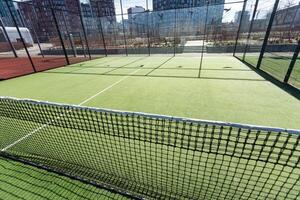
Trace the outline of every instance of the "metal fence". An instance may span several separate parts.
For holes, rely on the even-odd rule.
[[[300,68],[298,60],[297,62],[300,46],[299,48],[300,40],[299,36],[300,30],[300,1],[296,0],[274,0],[270,1],[256,0],[248,0],[245,3],[241,17],[239,30],[234,55],[238,58],[254,67],[267,73],[281,82],[289,84],[300,89]]]
[[[241,11],[244,1],[220,0],[202,1],[196,2],[190,1],[183,3],[178,1],[170,2],[170,5],[158,5],[156,1],[151,2],[139,0],[134,1],[121,0],[102,2],[92,0],[88,3],[79,3],[79,1],[66,2],[59,4],[55,1],[38,0],[21,2],[8,0],[3,0],[0,5],[4,9],[0,10],[2,22],[2,43],[6,44],[7,49],[1,56],[2,61],[9,58],[15,62],[14,66],[18,65],[16,61],[26,63],[26,67],[15,70],[24,70],[19,74],[31,73],[104,56],[111,55],[165,55],[172,56],[179,55],[194,56],[199,58],[199,65],[206,53],[232,53],[234,48],[234,42],[239,23],[234,14]],[[9,27],[22,32],[16,32],[16,41],[10,41],[9,37],[4,34]],[[29,32],[30,41],[28,41],[22,31]]]
[[[0,49],[3,66],[17,66],[21,63],[23,67],[16,69],[15,75],[34,72],[105,56],[112,55],[176,55],[194,56],[199,58],[200,70],[203,64],[203,57],[209,54],[229,53],[252,66],[269,74],[283,83],[299,88],[300,67],[297,61],[299,50],[299,39],[300,19],[299,0],[273,0],[269,1],[257,0],[240,0],[176,1],[155,0],[151,2],[147,0],[116,0],[100,2],[92,0],[83,2],[77,1],[61,1],[61,3],[54,1],[38,0],[21,2],[5,0],[0,3],[1,22],[0,37]],[[15,32],[16,37],[9,38],[10,32]]]

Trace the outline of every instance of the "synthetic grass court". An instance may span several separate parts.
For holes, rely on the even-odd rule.
[[[82,105],[89,106],[143,112],[212,120],[260,125],[287,128],[299,129],[300,105],[298,100],[284,91],[258,75],[236,59],[232,57],[204,57],[201,73],[201,78],[197,79],[200,59],[195,57],[156,57],[108,57],[90,61],[6,81],[0,82],[0,95],[34,99],[62,103],[78,104],[88,99],[90,100]]]
[[[274,129],[264,130],[255,127],[239,128],[234,125],[225,124],[221,125],[203,124],[199,126],[196,122],[176,121],[172,118],[153,117],[148,115],[130,114],[122,115],[118,112],[93,110],[49,104],[39,104],[1,99],[1,132],[12,134],[1,135],[0,142],[0,149],[5,152],[44,166],[99,183],[104,183],[121,189],[132,194],[144,196],[148,199],[166,199],[171,198],[178,199],[228,199],[261,197],[262,199],[279,197],[283,199],[294,199],[299,193],[299,178],[300,173],[298,165],[300,155],[300,151],[297,145],[299,141],[299,132],[293,134]],[[39,192],[33,187],[27,187],[32,193]],[[85,191],[78,190],[79,194]]]
[[[40,169],[4,158],[0,158],[0,193],[1,199],[34,199],[38,200],[51,199],[88,199],[92,200],[97,199],[127,199],[126,197],[103,190],[97,188],[93,186],[62,176]]]
[[[292,55],[276,55],[268,53],[265,53],[260,68],[264,71],[275,77],[277,79],[281,81],[283,81],[288,70],[292,57]],[[294,67],[289,79],[289,83],[294,86],[298,88],[300,88],[300,63],[298,58],[297,60]],[[259,58],[259,55],[258,55],[254,53],[252,54],[247,54],[247,56],[245,56],[245,61],[253,66],[256,66]]]
[[[200,80],[198,74],[199,59],[179,57],[108,57],[32,75],[6,81],[0,83],[0,96],[10,96],[89,106],[163,114],[206,119],[274,126],[299,129],[299,101],[259,76],[233,57],[224,57],[218,64],[214,57],[205,58]],[[26,148],[28,153],[37,152],[47,155],[54,155],[58,148],[61,155],[69,155],[70,162],[83,152],[81,148],[96,141],[91,139],[81,144],[72,143],[72,138],[58,134],[62,129],[52,129],[52,136],[46,133],[48,128],[40,134],[30,137],[17,145],[15,150]],[[128,168],[139,168],[143,160],[136,160],[134,165],[127,166],[126,159],[132,160],[136,157],[152,161],[147,164],[148,167],[155,166],[160,162],[159,158],[152,160],[154,155],[146,154],[151,146],[143,145],[136,143],[129,145],[130,141],[116,140],[111,144],[107,143],[113,138],[108,136],[99,143],[103,146],[102,155],[106,155],[105,159],[112,160],[104,166],[109,170],[113,166],[117,166],[121,163]],[[26,126],[16,121],[13,127],[8,124],[3,129],[16,134],[2,138],[1,149],[29,133],[33,126],[38,128],[40,124],[31,123]],[[219,167],[223,165],[227,170],[237,166],[237,162],[231,163],[232,158],[228,157],[224,158],[218,157],[223,163],[215,162],[217,156],[203,153],[205,168],[212,166],[211,170],[203,172],[202,176],[206,174],[221,173]],[[221,195],[244,195],[240,192],[233,193],[229,191],[236,191],[239,184],[243,186],[248,184],[239,178],[240,183],[227,188],[228,192]],[[140,157],[135,151],[125,155],[125,160],[117,160],[119,154],[128,153],[128,148],[133,148],[136,144],[140,149]],[[168,155],[169,150],[158,144],[156,154]],[[258,171],[265,164],[250,161],[246,171],[253,170],[253,165],[258,165]],[[223,184],[230,183],[233,172],[223,171],[222,175],[228,175]],[[258,192],[264,186],[258,183],[251,190]],[[43,145],[30,148],[31,144],[38,144],[45,141],[52,146]],[[184,181],[186,171],[178,174],[178,180]],[[170,156],[180,155],[182,149],[175,149]],[[81,131],[69,132],[76,137]],[[167,166],[161,166],[160,172],[165,171]],[[78,189],[79,194],[84,193],[85,189]],[[258,176],[254,176],[251,182],[255,182]],[[154,184],[160,180],[150,179]],[[15,170],[24,170],[22,165]],[[187,159],[196,155],[188,154]],[[179,165],[178,172],[180,172],[183,166]],[[266,134],[261,134],[261,139],[265,138]],[[64,191],[62,195],[67,195],[69,191]],[[237,161],[245,164],[247,160]],[[264,169],[272,168],[272,164]],[[108,194],[111,198],[116,194]],[[108,153],[115,151],[116,155]],[[223,183],[217,183],[218,188]],[[281,170],[276,168],[275,173]],[[84,159],[84,154],[79,158]],[[87,163],[93,167],[93,163]],[[278,179],[284,182],[286,179]],[[15,181],[15,185],[20,184]],[[209,193],[204,195],[213,195]]]

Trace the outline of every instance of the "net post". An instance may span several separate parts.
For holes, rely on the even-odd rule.
[[[15,58],[18,58],[18,56],[14,47],[12,44],[12,43],[9,37],[4,24],[2,19],[0,15],[0,24],[3,30],[3,32],[5,36],[5,37],[7,40],[9,44],[11,49],[13,52]]]
[[[20,39],[25,49],[25,51],[27,55],[32,67],[34,72],[38,72],[37,71],[34,64],[32,59],[28,50],[25,42],[19,27],[11,9],[9,5],[8,0],[5,0],[5,2],[11,17],[12,17],[13,22],[15,26],[20,37]]]
[[[91,58],[90,50],[89,46],[89,42],[88,42],[86,30],[83,19],[82,12],[81,4],[80,0],[77,0],[78,6],[79,15],[82,28],[85,40],[86,46],[87,44],[87,49],[89,57],[90,60]]]
[[[262,47],[259,58],[257,64],[256,68],[259,69],[260,69],[261,64],[266,48],[270,34],[274,18],[275,18],[275,15],[279,4],[279,0],[275,0],[274,6],[273,9],[269,22],[265,36]]]
[[[121,11],[122,21],[123,33],[125,48],[126,56],[128,56],[127,45],[126,36],[125,31],[124,18],[123,13],[123,9],[122,0],[120,0],[120,5]]]
[[[290,76],[293,70],[299,54],[300,50],[300,39],[298,39],[298,43],[293,55],[292,59],[289,66],[288,70],[284,79],[284,83],[288,83]]]
[[[238,41],[241,28],[242,24],[242,20],[244,16],[245,12],[246,4],[247,4],[247,0],[244,0],[243,8],[242,9],[242,13],[240,19],[239,26],[237,31],[237,35],[236,36],[234,49],[233,54],[234,57],[235,55]]]

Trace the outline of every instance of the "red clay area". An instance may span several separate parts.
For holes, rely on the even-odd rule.
[[[34,70],[30,61],[27,57],[11,58],[13,57],[8,57],[4,58],[0,58],[0,79],[2,80],[16,77],[29,74],[34,73]],[[43,71],[67,65],[67,63],[65,57],[32,57],[32,60],[34,64],[35,68],[37,72]],[[80,62],[88,60],[88,58],[80,57],[70,57],[69,60],[71,64]]]

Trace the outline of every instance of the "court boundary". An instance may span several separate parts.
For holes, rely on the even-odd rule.
[[[78,106],[81,106],[86,103],[90,101],[99,95],[105,92],[113,87],[117,85],[123,81],[128,78],[135,73],[142,69],[143,68],[140,68],[136,70],[125,76],[116,82],[110,85],[93,95],[83,101],[78,104]],[[25,139],[35,134],[41,130],[42,130],[48,126],[53,120],[52,120],[33,130],[24,136],[20,138],[12,143],[1,149],[0,152],[4,152],[21,142]],[[55,119],[54,120],[56,120],[63,116],[62,114]],[[0,99],[3,99],[3,97],[0,97]],[[70,109],[69,111],[71,111]]]

